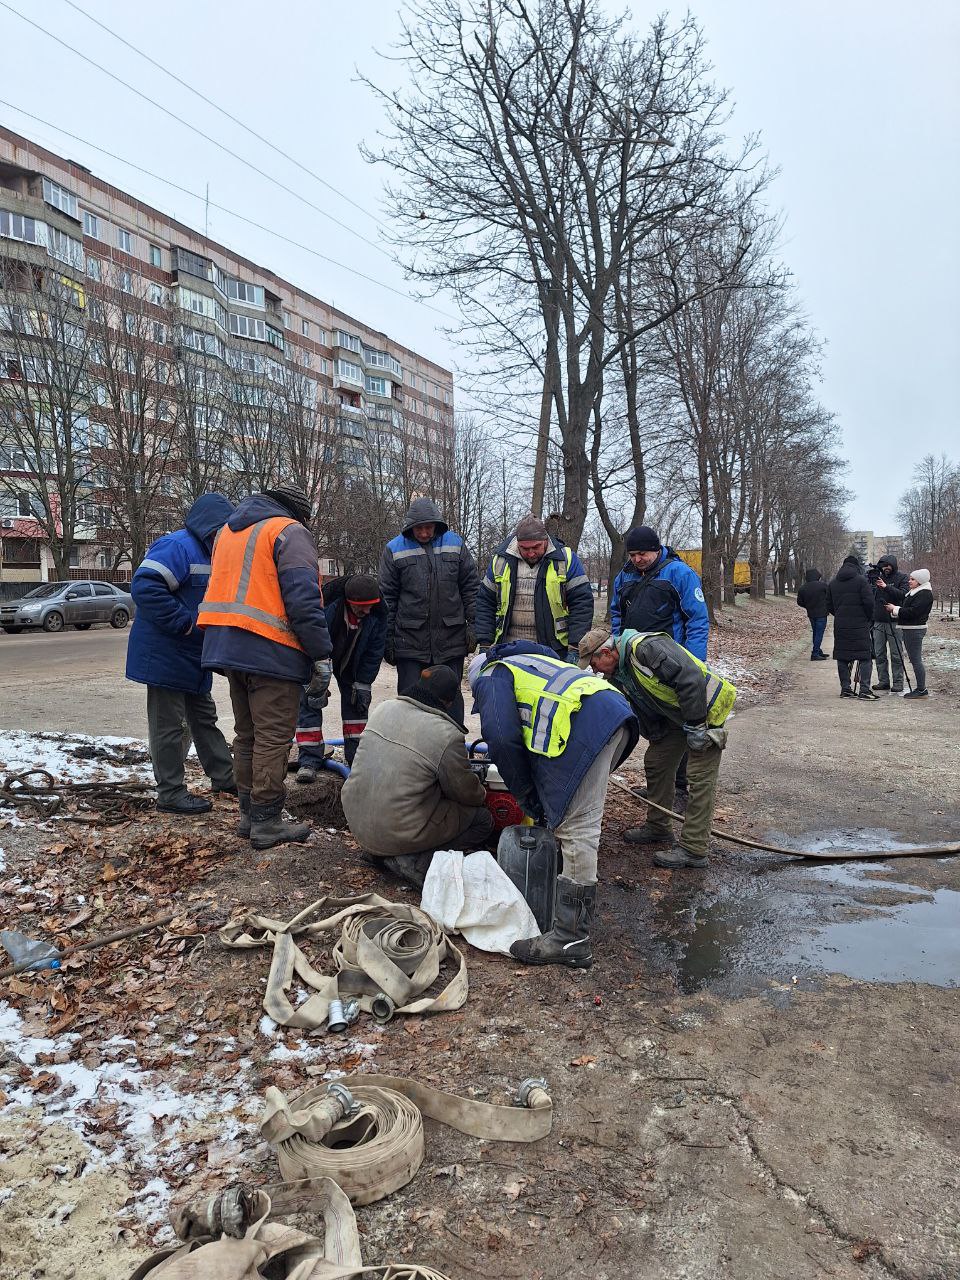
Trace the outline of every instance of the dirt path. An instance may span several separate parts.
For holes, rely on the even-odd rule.
[[[414,1256],[457,1280],[496,1276],[540,1280],[581,1275],[587,1280],[813,1280],[821,1276],[953,1280],[960,1271],[957,1058],[960,860],[891,859],[888,863],[806,867],[717,847],[706,874],[659,872],[620,839],[641,811],[612,797],[601,852],[601,898],[595,967],[585,974],[515,968],[509,961],[468,950],[471,998],[459,1014],[359,1028],[348,1042],[283,1034],[263,1022],[260,1002],[268,956],[169,941],[103,958],[69,976],[67,1012],[48,1008],[52,978],[35,979],[15,1001],[34,1037],[69,1015],[78,1042],[39,1055],[35,1066],[0,1068],[0,1089],[21,1100],[33,1086],[37,1112],[12,1104],[0,1113],[0,1142],[22,1177],[13,1195],[0,1201],[0,1278],[124,1280],[156,1233],[169,1188],[211,1189],[239,1173],[253,1181],[273,1176],[273,1158],[256,1137],[254,1106],[269,1083],[294,1093],[334,1070],[370,1067],[503,1103],[523,1076],[546,1074],[556,1103],[554,1132],[537,1147],[484,1144],[429,1125],[426,1164],[408,1188],[358,1212],[367,1261]],[[806,635],[791,623],[793,640],[771,653],[765,700],[738,713],[721,776],[720,816],[734,830],[826,841],[943,839],[960,835],[956,788],[958,673],[930,661],[934,697],[923,703],[840,701],[832,664],[807,662]],[[191,896],[286,916],[326,892],[380,891],[408,902],[412,896],[360,864],[342,832],[321,830],[309,846],[253,859],[233,836],[230,809],[218,806],[216,817],[172,832],[153,818],[58,846],[33,870],[36,853],[62,837],[20,828],[0,832],[25,921],[77,909],[71,893],[124,918]],[[58,1069],[82,1086],[81,1067],[101,1080],[97,1121],[82,1161],[66,1122]],[[109,1088],[124,1060],[135,1073],[140,1110]],[[950,653],[950,627],[941,623],[930,654]],[[47,1186],[48,1219],[25,1183]],[[87,1159],[103,1176],[76,1176]],[[123,1157],[97,1166],[95,1151]]]

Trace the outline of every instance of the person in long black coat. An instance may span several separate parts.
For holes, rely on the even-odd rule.
[[[853,663],[860,663],[859,678],[859,697],[866,700],[877,700],[877,695],[870,690],[871,662],[871,626],[874,610],[874,592],[861,571],[859,561],[853,556],[848,556],[844,560],[837,574],[830,582],[827,589],[827,608],[834,617],[834,643],[833,656],[837,663],[842,697],[858,697],[852,685],[851,671]]]

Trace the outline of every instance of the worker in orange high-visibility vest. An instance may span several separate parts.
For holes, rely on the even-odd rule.
[[[296,728],[301,693],[305,685],[309,702],[319,707],[326,703],[332,671],[332,646],[324,612],[316,544],[308,528],[313,509],[306,495],[293,487],[278,487],[245,498],[223,527],[214,545],[209,585],[199,611],[198,625],[204,629],[202,667],[227,675],[235,717],[234,764],[241,813],[239,830],[258,849],[309,838],[310,826],[283,820],[285,781],[290,744]]]

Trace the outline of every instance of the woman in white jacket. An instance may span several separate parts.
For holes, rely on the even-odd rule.
[[[908,698],[920,698],[929,696],[926,684],[926,674],[922,656],[923,639],[927,629],[926,623],[932,607],[933,597],[929,571],[921,568],[913,570],[909,576],[908,591],[902,595],[893,588],[888,588],[888,593],[897,596],[901,596],[900,603],[887,603],[886,608],[900,629],[905,647],[915,674],[916,687],[901,696]]]

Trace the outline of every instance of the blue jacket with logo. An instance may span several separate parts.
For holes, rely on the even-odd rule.
[[[505,667],[497,665],[480,677],[475,693],[475,709],[480,713],[482,733],[492,759],[508,788],[531,817],[544,816],[551,828],[560,823],[576,790],[596,758],[619,728],[628,728],[628,744],[612,767],[616,768],[631,754],[639,738],[639,724],[626,698],[614,686],[587,696],[571,720],[571,734],[561,755],[551,758],[528,751],[524,744],[519,709],[515,698],[512,673]],[[548,647],[524,641],[515,641],[493,647],[487,654],[490,661],[529,654],[556,658],[556,654]]]
[[[211,548],[215,535],[233,512],[233,505],[219,492],[200,496],[187,513],[184,528],[163,536],[152,544],[132,577],[131,592],[137,608],[127,648],[126,677],[135,682],[196,694],[210,692],[212,675],[201,668],[203,633],[195,628],[198,610],[209,581]]]
[[[669,547],[663,547],[656,562],[644,574],[637,571],[629,561],[615,580],[611,612],[612,633],[617,636],[627,629],[650,632],[667,631],[680,644],[696,657],[706,662],[709,631],[709,617],[699,576]]]

